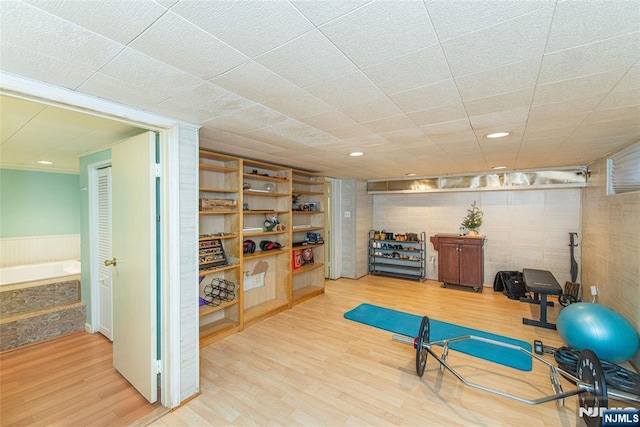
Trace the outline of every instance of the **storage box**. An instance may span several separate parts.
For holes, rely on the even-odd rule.
[[[218,199],[200,198],[199,209],[202,211],[215,211],[219,210],[232,211],[237,209],[237,204],[236,200],[226,199]]]

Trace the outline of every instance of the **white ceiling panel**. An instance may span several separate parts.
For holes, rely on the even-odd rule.
[[[200,85],[202,81],[194,76],[156,59],[129,48],[126,48],[100,70],[100,73],[106,75],[151,92],[162,94],[163,99],[191,90]]]
[[[0,97],[0,109],[3,113],[0,117],[0,143],[3,143],[26,125],[31,120],[46,108],[44,105],[16,98],[4,97]]]
[[[552,52],[589,44],[600,41],[638,31],[637,20],[640,16],[640,2],[624,0],[612,0],[608,1],[593,1],[590,7],[586,8],[577,1],[560,1],[556,6],[555,17],[549,35],[546,51]]]
[[[99,35],[89,30],[78,26],[27,4],[10,0],[0,2],[0,23],[3,41],[30,49],[45,55],[57,58],[68,63],[96,70],[105,64],[125,47],[119,43]]]
[[[404,56],[370,66],[363,69],[364,73],[379,87],[386,93],[389,94],[406,91],[452,78],[447,62],[442,52],[441,46],[437,44],[416,51]]]
[[[31,49],[9,43],[3,39],[0,43],[1,57],[0,62],[4,71],[22,76],[29,76],[29,78],[67,88],[71,89],[75,89],[79,86],[93,74],[94,70],[64,61]]]
[[[371,1],[372,0],[324,0],[320,2],[319,1],[299,0],[290,0],[293,5],[306,17],[315,25],[319,26],[343,15]]]
[[[355,65],[341,52],[318,30],[313,30],[254,59],[267,68],[302,88],[319,84],[334,78],[357,71]]]
[[[366,102],[376,98],[380,98],[384,95],[377,86],[376,86],[365,76],[360,72],[355,72],[322,83],[308,88],[307,91],[328,104],[336,108],[341,108]]]
[[[204,30],[251,58],[264,53],[293,39],[314,28],[312,24],[296,9],[289,2],[279,1],[246,0],[240,1],[218,1],[182,0],[170,10],[194,23]]]
[[[487,171],[499,161],[511,168],[563,166],[589,162],[640,139],[640,2],[629,0],[596,1],[510,0],[240,0],[102,0],[98,2],[67,0],[0,0],[0,76],[14,74],[199,125],[202,145],[227,153],[317,171],[340,178],[397,178],[408,172],[445,174]],[[56,116],[62,127],[49,131],[36,129],[51,125],[38,119],[41,106],[22,108],[13,105],[1,108],[2,136],[13,135],[2,146],[2,163],[30,167],[39,153],[54,155],[65,168],[77,163],[78,155],[109,145],[109,131],[117,138],[121,130],[77,125],[94,121]],[[512,131],[510,137],[495,141],[482,137],[489,131]],[[346,157],[354,149],[367,153],[361,158]]]
[[[296,87],[290,82],[269,70],[260,64],[252,60],[246,62],[235,68],[219,76],[209,80],[211,82],[239,95],[256,102],[261,102],[278,97],[282,91],[291,91]]]
[[[498,25],[485,28],[451,40],[442,42],[442,46],[454,77],[480,72],[532,58],[540,57],[544,50],[546,38],[553,15],[553,8],[545,8],[527,14]]]
[[[68,0],[62,1],[40,0],[24,0],[41,9],[45,10],[66,20],[125,45],[129,43],[161,16],[166,12],[166,8],[151,0],[139,0],[133,1],[125,0],[93,1],[80,1]]]
[[[539,0],[513,1],[507,6],[505,0],[465,1],[437,0],[424,0],[434,26],[440,40],[443,41],[458,37],[487,27],[500,25],[506,21],[543,8],[553,7],[555,0]]]
[[[346,15],[320,27],[321,31],[325,34],[359,67],[364,67],[405,55],[413,51],[435,44],[437,40],[423,2],[414,0],[376,0]]]
[[[459,93],[454,81],[451,79],[411,90],[390,95],[390,98],[404,111],[408,113],[413,112],[433,109],[457,104],[461,101]]]
[[[640,57],[640,32],[609,39],[595,43],[544,55],[538,83],[542,84],[576,78],[606,72],[620,68],[628,68],[638,61]]]
[[[250,58],[217,39],[189,22],[172,13],[168,12],[128,46],[132,48],[165,62],[205,80],[215,77],[241,64]]]

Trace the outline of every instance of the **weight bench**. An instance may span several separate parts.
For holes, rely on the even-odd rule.
[[[525,287],[529,292],[534,294],[534,298],[520,298],[520,301],[540,305],[540,319],[538,320],[523,318],[523,324],[528,325],[541,327],[556,330],[556,325],[547,321],[547,306],[553,306],[553,302],[547,302],[547,295],[560,295],[564,292],[561,287],[551,272],[546,270],[530,269],[525,268],[523,271],[523,276]]]

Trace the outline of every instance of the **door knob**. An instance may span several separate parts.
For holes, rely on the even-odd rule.
[[[115,267],[117,265],[117,261],[115,257],[111,260],[108,259],[104,261],[105,266],[113,266]]]

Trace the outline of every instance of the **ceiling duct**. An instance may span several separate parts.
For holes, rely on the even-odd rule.
[[[453,192],[466,191],[486,191],[565,188],[585,187],[589,173],[586,166],[543,170],[530,170],[480,174],[450,175],[437,177],[407,178],[380,180],[368,180],[367,185],[367,194],[405,193]]]

